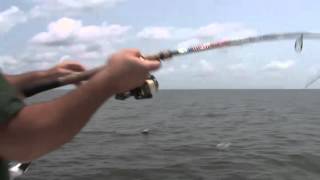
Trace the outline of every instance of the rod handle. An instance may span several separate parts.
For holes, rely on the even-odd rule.
[[[158,60],[158,61],[172,58],[173,57],[173,53],[172,52],[168,50],[169,51],[163,51],[159,53],[152,55],[143,56],[144,59],[153,60]]]
[[[24,96],[26,97],[30,97],[34,95],[42,92],[60,87],[71,84],[87,80],[101,70],[104,67],[99,67],[84,72],[78,73],[73,73],[69,75],[57,78],[40,80],[37,82],[25,87],[21,90]]]

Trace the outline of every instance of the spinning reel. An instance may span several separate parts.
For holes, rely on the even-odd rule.
[[[152,98],[154,94],[158,91],[159,85],[158,81],[156,80],[155,76],[154,76],[150,74],[148,78],[144,83],[143,85],[132,90],[131,90],[128,92],[116,94],[115,99],[120,100],[125,100],[130,97],[132,96],[136,99],[139,100],[144,99],[148,99]]]

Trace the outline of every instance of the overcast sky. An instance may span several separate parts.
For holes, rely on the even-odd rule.
[[[62,60],[69,59],[78,60],[89,68],[102,65],[107,57],[111,53],[123,48],[131,47],[140,49],[143,53],[148,54],[161,50],[188,46],[204,42],[228,38],[238,38],[269,33],[303,31],[320,32],[319,15],[320,2],[316,0],[165,0],[42,0],[1,0],[0,9],[0,66],[5,73],[18,73],[27,71],[47,68]],[[232,89],[243,88],[247,89],[270,88],[303,88],[305,83],[320,72],[320,41],[305,41],[304,51],[301,55],[294,52],[294,41],[284,41],[217,50],[193,55],[175,58],[171,61],[163,63],[163,68],[155,74],[159,81],[161,89],[196,89],[217,88]],[[320,82],[312,87],[320,89]]]

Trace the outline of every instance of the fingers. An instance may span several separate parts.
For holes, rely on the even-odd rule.
[[[145,67],[146,67],[148,71],[153,71],[159,69],[161,66],[161,62],[159,61],[149,60],[145,60],[142,62]]]
[[[73,71],[80,72],[87,70],[85,68],[85,67],[80,64],[68,64],[65,68]]]
[[[63,62],[57,66],[62,69],[71,71],[76,72],[81,72],[86,70],[85,67],[78,62],[76,61],[65,61]]]
[[[151,60],[145,59],[143,59],[143,57],[138,49],[126,49],[121,52],[124,52],[131,60],[131,58],[136,60],[139,64],[143,65],[148,71],[153,71],[159,69],[161,65],[160,61]]]

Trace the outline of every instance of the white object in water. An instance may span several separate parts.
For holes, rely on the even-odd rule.
[[[148,135],[150,130],[148,129],[144,129],[141,133],[145,135]]]
[[[18,177],[22,176],[28,169],[28,167],[29,167],[31,163],[30,162],[28,163],[19,163],[9,168],[9,171],[10,179],[13,180]]]
[[[225,150],[229,148],[231,145],[231,143],[229,142],[226,143],[224,142],[217,144],[216,147],[221,150]]]

